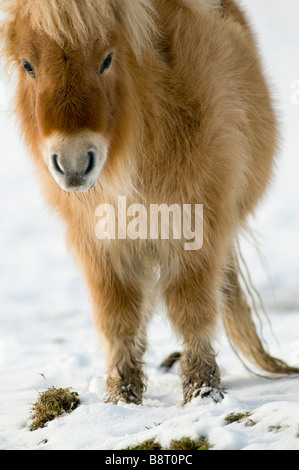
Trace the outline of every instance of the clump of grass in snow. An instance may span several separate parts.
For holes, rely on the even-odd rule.
[[[286,425],[272,425],[274,426],[269,426],[268,428],[268,432],[273,432],[277,433],[286,429],[290,426]],[[298,435],[297,437],[299,437]]]
[[[37,401],[33,406],[32,411],[33,409],[32,422],[30,428],[31,432],[39,428],[43,428],[47,423],[64,414],[65,413],[69,413],[76,409],[80,402],[79,396],[77,392],[71,391],[71,387],[66,389],[52,387],[41,393]]]
[[[184,437],[178,440],[173,440],[171,441],[170,446],[168,450],[183,450],[187,451],[200,450],[210,450],[212,446],[208,441],[208,440],[204,438],[200,438],[196,440],[191,440],[190,438]]]
[[[150,439],[134,446],[125,448],[124,450],[162,450],[162,448],[160,444],[154,439]]]
[[[247,418],[248,418],[253,414],[250,412],[240,413],[236,413],[232,412],[225,417],[225,421],[227,425],[237,422],[239,423],[243,421]],[[247,420],[245,424],[246,425],[251,426],[255,424],[255,422],[251,420]]]
[[[196,440],[192,440],[187,437],[183,437],[178,440],[172,440],[169,447],[165,449],[154,439],[150,439],[143,442],[135,446],[126,448],[123,450],[184,450],[188,451],[197,450],[210,450],[212,446],[209,443],[205,438],[200,438]]]

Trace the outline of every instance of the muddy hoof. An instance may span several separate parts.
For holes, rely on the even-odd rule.
[[[121,402],[128,404],[132,404],[141,405],[142,403],[142,396],[145,389],[144,385],[135,386],[131,384],[121,385],[112,389],[107,393],[103,399],[104,402],[107,403],[117,404]]]
[[[203,398],[212,398],[213,402],[218,403],[222,401],[225,397],[226,391],[223,387],[214,387],[207,385],[204,382],[202,385],[196,384],[189,384],[186,386],[184,386],[184,405],[191,402],[193,399],[198,397]]]

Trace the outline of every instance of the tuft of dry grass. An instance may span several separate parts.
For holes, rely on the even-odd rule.
[[[246,419],[248,420],[246,420],[245,425],[250,426],[256,425],[255,424],[255,422],[250,419],[248,419],[252,414],[252,412],[238,413],[231,412],[233,413],[229,413],[225,418],[225,421],[226,425],[229,425],[235,422],[241,423],[242,422]]]
[[[159,442],[154,439],[150,439],[143,442],[132,447],[128,447],[122,450],[175,450],[173,451],[181,450],[185,451],[204,450],[210,450],[212,446],[205,438],[200,438],[194,441],[187,437],[183,437],[178,440],[172,440],[168,448],[164,449]]]
[[[131,446],[124,449],[125,450],[162,450],[162,448],[160,444],[154,439],[150,439],[145,441],[144,441],[141,443],[131,447]]]
[[[185,451],[204,450],[210,450],[212,446],[208,441],[208,440],[204,438],[200,438],[196,440],[193,440],[187,437],[182,437],[181,439],[177,440],[172,440],[168,449],[169,450],[181,450]]]
[[[31,432],[39,428],[43,428],[49,422],[61,416],[65,413],[69,413],[76,409],[80,403],[78,392],[71,391],[71,388],[58,388],[52,387],[47,390],[40,393],[37,402],[33,406],[32,411],[33,409],[32,422],[30,428]]]

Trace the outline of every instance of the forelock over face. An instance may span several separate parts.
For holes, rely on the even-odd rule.
[[[61,46],[65,41],[72,44],[84,43],[95,35],[104,41],[115,20],[114,14],[112,6],[112,2],[106,1],[66,0],[22,0],[22,5],[23,14],[29,18],[32,28],[37,31],[44,33]]]
[[[20,17],[28,22],[34,30],[47,35],[61,46],[66,41],[73,44],[86,44],[94,36],[104,41],[115,23],[123,32],[137,58],[141,60],[142,55],[151,44],[153,36],[157,33],[156,26],[156,15],[151,0],[21,0],[1,0],[0,9],[5,12],[4,22],[0,23],[0,41],[4,43],[4,54],[12,59],[13,53],[10,47],[11,34],[13,34],[13,26],[16,18]]]

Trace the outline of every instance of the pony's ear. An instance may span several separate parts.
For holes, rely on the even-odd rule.
[[[125,32],[127,38],[138,61],[141,62],[143,54],[145,53],[152,44],[153,37],[158,34],[157,25],[157,14],[150,0],[115,0],[113,3],[114,12],[116,20],[122,27]]]

